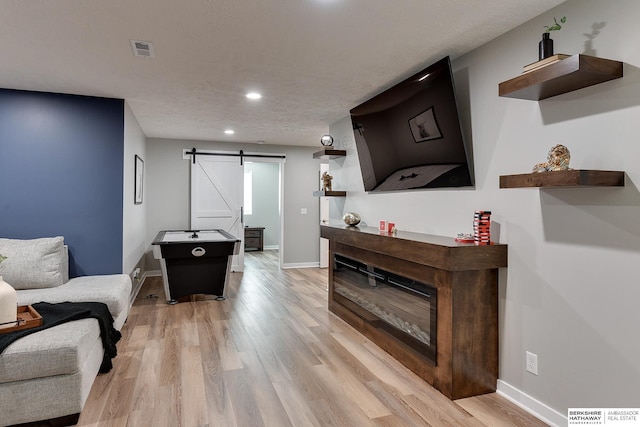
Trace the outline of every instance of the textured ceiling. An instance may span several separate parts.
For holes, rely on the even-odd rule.
[[[446,55],[456,58],[557,5],[564,0],[131,0],[1,0],[0,29],[0,87],[126,99],[147,137],[249,142],[264,140],[267,144],[319,145],[319,137],[328,131],[329,124],[347,115],[349,110],[364,100]],[[129,40],[153,41],[155,59],[133,57]],[[243,95],[251,89],[263,93],[263,99],[251,103]],[[237,133],[229,137],[222,131],[232,127]]]

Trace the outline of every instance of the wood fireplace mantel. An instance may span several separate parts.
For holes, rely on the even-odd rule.
[[[456,242],[453,238],[400,231],[395,237],[371,227],[350,227],[331,225],[321,225],[321,237],[329,239],[330,259],[339,254],[418,281],[433,285],[438,292],[437,305],[437,345],[435,365],[425,357],[392,336],[385,333],[333,298],[333,269],[329,267],[329,309],[354,327],[452,400],[496,391],[498,372],[498,268],[507,267],[507,245],[501,244],[481,246]]]

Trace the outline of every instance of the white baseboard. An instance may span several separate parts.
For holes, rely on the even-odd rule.
[[[133,287],[132,292],[130,296],[130,307],[132,306],[141,288],[144,281],[144,276],[139,279],[135,279],[132,281]]]
[[[263,249],[266,250],[279,250],[279,245],[265,245]]]
[[[508,400],[530,413],[542,421],[554,427],[566,426],[568,422],[567,417],[545,404],[510,385],[502,380],[497,380],[497,393],[504,397]]]
[[[161,276],[161,270],[150,270],[152,271],[147,271],[143,273],[141,277],[136,281],[135,279],[133,282],[133,286],[132,293],[130,297],[130,305],[134,305],[133,304],[146,278],[156,276]]]
[[[313,262],[309,263],[289,263],[283,264],[282,268],[285,269],[306,268],[319,268],[319,262]]]

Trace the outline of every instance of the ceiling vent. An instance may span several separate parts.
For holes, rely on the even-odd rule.
[[[147,41],[130,40],[132,49],[133,49],[134,56],[139,57],[151,58],[155,57],[152,43]]]

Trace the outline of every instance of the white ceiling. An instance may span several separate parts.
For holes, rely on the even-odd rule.
[[[263,140],[270,144],[319,146],[319,137],[328,131],[328,125],[347,115],[352,107],[446,55],[454,59],[559,4],[565,0],[139,0],[0,0],[0,87],[126,99],[147,137],[249,142]],[[134,57],[129,40],[153,41],[155,59]],[[243,97],[248,90],[260,91],[264,98],[252,102]],[[236,135],[228,136],[222,132],[231,127]]]

